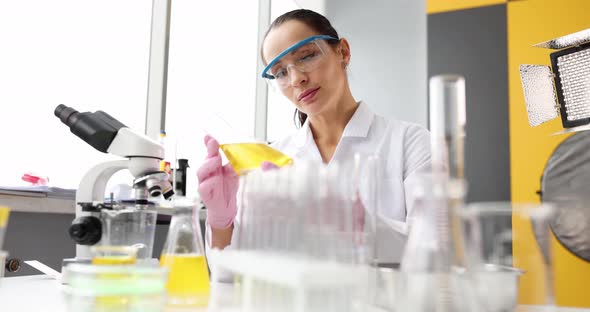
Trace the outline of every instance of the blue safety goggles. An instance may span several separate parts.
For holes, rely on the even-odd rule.
[[[278,62],[286,55],[291,53],[308,44],[317,40],[339,40],[339,39],[331,36],[325,35],[314,35],[299,42],[293,45],[282,52],[278,55],[266,66],[262,72],[262,77],[268,79],[273,80],[277,78],[274,75],[268,74],[271,68]]]

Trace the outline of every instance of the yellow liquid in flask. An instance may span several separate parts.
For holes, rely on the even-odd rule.
[[[293,161],[290,157],[271,147],[266,144],[260,143],[236,143],[232,144],[223,144],[219,146],[238,175],[239,175],[246,171],[258,169],[262,163],[266,161],[271,162],[279,167],[292,164]]]
[[[160,261],[160,265],[169,268],[168,282],[166,286],[171,304],[198,306],[207,306],[210,288],[209,283],[209,276],[207,264],[205,256],[193,254],[162,254]]]

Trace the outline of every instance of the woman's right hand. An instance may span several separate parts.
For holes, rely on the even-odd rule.
[[[212,228],[219,229],[225,229],[231,227],[237,212],[236,197],[238,186],[238,177],[234,170],[229,163],[223,167],[219,150],[219,143],[212,137],[208,135],[204,137],[204,142],[207,148],[207,157],[197,172],[199,183],[198,188],[201,198],[207,209],[207,222]]]

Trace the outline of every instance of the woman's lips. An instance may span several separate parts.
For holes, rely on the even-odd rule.
[[[315,96],[320,88],[319,87],[317,88],[305,90],[299,97],[299,100],[305,102],[311,101]]]

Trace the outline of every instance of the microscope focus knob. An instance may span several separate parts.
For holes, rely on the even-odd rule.
[[[8,272],[17,272],[20,270],[21,266],[21,260],[17,258],[10,258],[6,260],[5,265],[5,270]]]
[[[91,216],[85,216],[74,219],[68,230],[70,236],[77,244],[84,245],[93,245],[99,242],[101,238],[102,234],[102,225],[101,221],[97,217]]]

